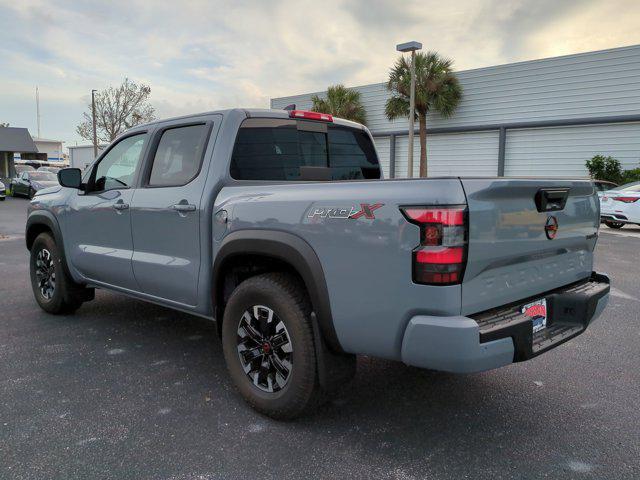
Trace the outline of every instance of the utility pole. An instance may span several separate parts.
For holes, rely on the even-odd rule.
[[[41,127],[40,129],[41,121],[39,101],[39,90],[37,85],[36,87],[36,103],[37,123],[37,134],[38,138],[41,138]]]
[[[410,90],[410,110],[409,114],[408,151],[408,178],[413,178],[413,159],[414,139],[415,103],[415,51],[422,49],[422,44],[415,41],[397,45],[396,49],[401,52],[411,52],[411,62],[410,73],[411,77]]]
[[[96,124],[96,117],[95,96],[95,92],[98,90],[92,89],[91,93],[92,99],[92,117],[93,137],[94,155],[94,159],[97,158],[98,154],[97,133]]]

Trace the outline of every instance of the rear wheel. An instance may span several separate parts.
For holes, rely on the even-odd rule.
[[[53,314],[70,313],[78,309],[84,300],[88,300],[93,292],[77,284],[67,275],[63,267],[59,249],[51,234],[45,232],[37,236],[31,248],[30,269],[31,284],[36,301],[43,310]]]
[[[290,419],[305,413],[318,403],[320,392],[318,384],[317,363],[310,305],[306,292],[295,277],[281,273],[271,273],[253,277],[241,283],[232,294],[225,309],[222,328],[222,343],[227,367],[234,382],[244,399],[255,409],[276,419]]]
[[[605,224],[610,228],[615,229],[619,229],[623,227],[624,225],[625,224],[621,222],[605,221]]]

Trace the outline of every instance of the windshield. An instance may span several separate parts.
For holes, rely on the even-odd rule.
[[[640,182],[633,182],[611,189],[614,191],[639,192],[640,192]]]
[[[19,174],[25,171],[34,171],[36,170],[32,167],[27,165],[15,165],[15,170],[17,174]]]
[[[28,173],[31,180],[40,181],[57,181],[57,177],[54,173],[46,171],[36,171]]]

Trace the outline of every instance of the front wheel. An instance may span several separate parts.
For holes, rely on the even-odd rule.
[[[253,277],[241,283],[232,294],[225,309],[222,328],[222,341],[225,360],[232,379],[243,397],[252,407],[264,414],[277,419],[290,419],[301,415],[318,403],[320,393],[318,384],[317,365],[310,305],[306,292],[295,277],[281,273],[270,273]]]
[[[31,248],[30,257],[30,276],[32,288],[35,298],[40,307],[47,312],[55,314],[70,313],[79,308],[83,301],[89,299],[92,291],[84,288],[73,281],[64,270],[59,249],[51,234],[45,232],[37,236]]]
[[[623,227],[624,225],[625,224],[621,222],[605,221],[605,224],[610,228],[615,229],[619,229]]]

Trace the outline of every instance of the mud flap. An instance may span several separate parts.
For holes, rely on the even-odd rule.
[[[324,393],[331,393],[336,391],[350,382],[355,375],[357,363],[356,354],[336,353],[330,350],[323,338],[319,328],[315,312],[311,314],[314,337],[314,342],[316,353],[319,384]]]

